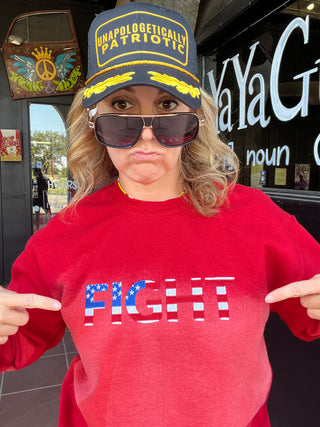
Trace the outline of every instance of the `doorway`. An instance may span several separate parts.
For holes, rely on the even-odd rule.
[[[32,216],[33,232],[45,226],[50,220],[55,215],[65,207],[72,197],[76,188],[75,183],[70,179],[67,162],[67,138],[66,119],[70,106],[62,104],[51,104],[29,103],[30,133],[32,188]]]

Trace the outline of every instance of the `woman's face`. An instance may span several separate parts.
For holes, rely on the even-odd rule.
[[[128,194],[141,199],[148,199],[146,192],[152,191],[166,193],[159,197],[163,199],[176,197],[181,192],[180,183],[180,172],[179,159],[182,147],[175,147],[169,148],[161,145],[154,136],[152,128],[144,128],[138,141],[132,148],[122,149],[107,147],[108,153],[114,165],[118,171],[121,184]],[[166,92],[149,86],[132,86],[118,91],[107,97],[98,103],[98,114],[109,113],[114,113],[138,115],[166,114],[174,112],[189,112],[190,108]]]

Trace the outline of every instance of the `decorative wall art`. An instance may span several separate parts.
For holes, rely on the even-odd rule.
[[[12,98],[16,99],[73,94],[83,85],[84,77],[79,48],[70,11],[45,11],[21,15],[16,18],[11,25],[2,47]]]
[[[21,150],[21,145],[20,130],[2,129],[0,131],[0,143],[1,161],[22,161]]]

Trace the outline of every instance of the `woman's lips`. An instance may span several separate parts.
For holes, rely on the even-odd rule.
[[[153,160],[157,159],[160,155],[159,153],[155,152],[147,152],[137,151],[133,153],[130,156],[136,160]]]

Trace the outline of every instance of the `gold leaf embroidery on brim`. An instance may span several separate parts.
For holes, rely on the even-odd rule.
[[[194,98],[199,98],[200,94],[200,90],[197,88],[184,82],[177,79],[177,78],[170,76],[166,74],[161,74],[157,72],[151,71],[147,72],[153,76],[154,77],[150,77],[150,79],[158,82],[167,85],[175,87],[180,92],[184,94],[189,94]]]
[[[84,94],[84,98],[90,98],[92,95],[101,93],[108,87],[109,87],[125,82],[132,80],[131,76],[135,74],[135,72],[129,72],[124,74],[111,77],[101,82],[100,82],[93,86],[86,89],[85,88]]]

